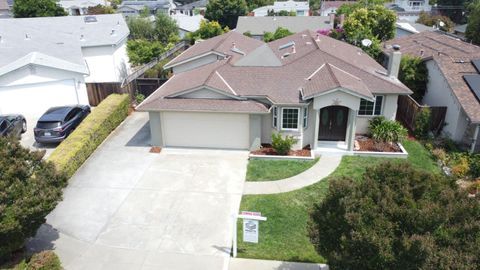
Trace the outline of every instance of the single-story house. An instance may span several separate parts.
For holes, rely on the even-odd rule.
[[[45,110],[52,106],[71,104],[89,104],[87,90],[92,84],[97,86],[103,83],[120,83],[128,73],[130,69],[126,52],[126,42],[129,32],[128,28],[123,18],[119,13],[109,15],[52,17],[11,19],[0,19],[0,77],[0,113],[18,113],[34,117],[41,115]]]
[[[100,5],[104,6],[108,4],[108,2],[104,0],[61,0],[57,2],[59,3],[58,4],[65,9],[68,14],[74,16],[83,15],[87,15],[88,13],[88,8]]]
[[[170,15],[171,18],[175,20],[178,26],[179,34],[180,38],[184,38],[185,37],[187,33],[191,33],[197,31],[200,27],[200,25],[201,21],[205,18],[201,15],[188,15],[180,13],[176,13],[178,14],[174,14]]]
[[[441,32],[423,32],[416,34],[394,39],[386,42],[384,51],[387,55],[391,53],[391,45],[396,44],[401,46],[401,51],[405,54],[421,57],[426,63],[429,73],[429,79],[423,103],[432,106],[447,106],[445,121],[447,125],[443,129],[443,134],[457,142],[468,146],[471,150],[480,149],[480,108],[480,47],[471,44]]]
[[[405,20],[397,20],[396,24],[395,22],[396,30],[395,37],[397,38],[414,34],[426,31],[433,31],[437,30],[433,27],[431,27],[418,23]]]
[[[267,43],[231,31],[225,34],[197,43],[165,65],[174,72],[172,77],[136,108],[141,111],[149,112],[152,145],[166,147],[196,147],[238,149],[258,149],[262,143],[271,143],[271,134],[277,132],[297,138],[296,150],[308,145],[315,149],[320,141],[338,141],[353,151],[355,133],[368,133],[368,121],[374,117],[382,115],[389,119],[395,119],[398,95],[408,95],[412,92],[397,79],[401,55],[397,52],[392,53],[394,57],[388,71],[357,47],[311,31],[305,31]]]
[[[4,18],[8,18],[12,17],[11,8],[7,0],[0,0],[0,19]]]
[[[267,16],[263,17],[243,16],[239,16],[235,31],[242,34],[246,32],[250,32],[251,37],[262,40],[265,32],[274,32],[279,27],[286,28],[290,31],[295,33],[307,30],[313,31],[329,29],[333,29],[334,17],[332,16]]]
[[[286,0],[288,1],[275,1],[273,5],[269,5],[257,8],[252,11],[255,17],[256,16],[267,16],[269,11],[273,11],[273,12],[277,13],[281,11],[294,12],[296,13],[296,16],[309,16],[309,2],[307,1],[304,2],[291,0]]]

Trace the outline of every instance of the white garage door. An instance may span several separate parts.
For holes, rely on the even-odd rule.
[[[167,146],[193,147],[216,148],[239,149],[249,149],[249,114],[206,113],[164,112],[161,119],[163,122],[162,129],[163,127],[164,143]]]
[[[78,104],[77,96],[73,80],[65,80],[61,81],[14,86],[0,87],[0,114],[18,113],[30,117],[39,117],[49,108],[55,106]]]

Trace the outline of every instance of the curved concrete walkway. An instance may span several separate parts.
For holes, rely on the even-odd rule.
[[[295,176],[286,179],[273,181],[245,182],[244,190],[243,194],[247,195],[264,194],[274,194],[292,191],[311,185],[320,181],[332,173],[337,168],[343,156],[321,156],[320,160],[313,166],[309,169]]]

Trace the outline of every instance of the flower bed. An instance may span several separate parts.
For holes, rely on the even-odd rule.
[[[355,142],[355,151],[376,152],[402,152],[402,150],[398,144],[396,143],[379,143],[375,141],[371,138],[363,136],[357,136]]]
[[[280,155],[273,149],[272,145],[268,144],[262,144],[261,148],[250,152],[250,157],[252,158],[256,158],[279,159],[314,159],[314,156],[312,151],[311,150],[309,145],[308,145],[302,149],[298,150],[290,150],[288,154],[289,155]]]

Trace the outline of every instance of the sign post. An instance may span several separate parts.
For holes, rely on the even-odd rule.
[[[234,218],[234,224],[233,247],[233,257],[237,257],[237,218],[243,219],[243,241],[251,243],[258,243],[259,233],[259,221],[266,221],[268,218],[261,216],[261,212],[254,212],[242,211],[240,215],[236,218]]]

